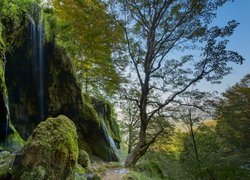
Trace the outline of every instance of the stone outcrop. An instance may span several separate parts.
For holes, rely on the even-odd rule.
[[[76,128],[73,122],[65,116],[61,115],[55,118],[49,118],[45,121],[40,123],[31,136],[24,147],[16,156],[14,161],[11,176],[12,174],[12,179],[47,179],[73,179],[77,163],[78,157],[78,149]]]
[[[114,119],[111,120],[111,106],[108,111],[98,112],[99,108],[95,108],[95,102],[93,99],[86,96],[84,98],[81,91],[80,86],[76,79],[71,61],[64,50],[56,47],[52,44],[48,44],[46,48],[47,72],[47,79],[46,83],[47,93],[46,95],[47,99],[46,101],[48,105],[47,110],[47,115],[55,116],[59,114],[64,114],[74,121],[76,125],[78,133],[79,139],[79,148],[86,151],[90,154],[93,154],[101,158],[106,161],[118,161],[118,156],[116,152],[116,148],[112,143],[113,139],[117,139],[117,143],[119,140],[119,129]],[[112,125],[107,121],[105,121],[109,119],[114,123]],[[106,113],[105,118],[101,117]],[[111,130],[116,129],[115,133]],[[115,124],[117,126],[112,126]],[[106,106],[103,107],[106,109]]]
[[[112,113],[112,108],[106,102],[95,99],[96,98],[83,97],[80,84],[77,81],[71,60],[63,49],[56,47],[54,43],[47,43],[44,48],[44,65],[45,69],[43,78],[44,80],[45,103],[44,112],[45,117],[54,117],[63,114],[70,118],[75,123],[77,130],[79,148],[86,151],[88,154],[97,156],[106,161],[118,161],[118,157],[116,148],[119,147],[119,129]],[[22,138],[26,139],[31,135],[33,131],[42,120],[39,115],[39,95],[37,82],[39,78],[37,76],[38,72],[36,67],[32,61],[31,44],[28,37],[23,46],[15,50],[13,54],[7,56],[6,77],[6,83],[9,93],[10,116],[14,126],[20,134]]]

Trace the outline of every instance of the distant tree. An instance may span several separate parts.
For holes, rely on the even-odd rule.
[[[230,88],[224,93],[216,108],[215,118],[217,121],[216,131],[220,136],[223,140],[223,147],[226,161],[225,163],[229,167],[231,172],[234,172],[235,175],[245,177],[245,176],[250,177],[250,172],[249,168],[250,160],[250,146],[249,142],[250,136],[250,83],[250,74],[247,74],[241,81]]]
[[[175,113],[174,114],[175,121],[179,123],[179,125],[183,127],[188,135],[187,140],[191,143],[186,143],[184,142],[185,145],[189,144],[189,147],[185,146],[185,151],[187,151],[187,153],[192,154],[190,157],[193,155],[192,161],[193,165],[200,176],[203,165],[203,163],[200,157],[199,150],[199,144],[197,141],[197,134],[198,134],[201,127],[204,126],[204,122],[210,117],[212,116],[213,109],[214,105],[214,98],[213,94],[206,92],[202,92],[198,90],[191,90],[193,91],[186,92],[181,96],[182,98],[177,102],[175,103],[177,104]]]
[[[223,97],[218,104],[216,110],[216,115],[215,117],[218,122],[217,129],[218,133],[222,136],[227,139],[228,143],[233,145],[238,150],[242,150],[250,147],[249,141],[250,137],[250,130],[249,132],[250,124],[250,74],[248,74],[238,83],[232,87],[228,89],[224,94],[223,92]]]
[[[191,86],[197,83],[202,79],[215,83],[219,82],[221,78],[230,73],[232,68],[227,66],[228,62],[242,63],[243,59],[237,52],[230,51],[226,49],[228,41],[226,38],[232,34],[234,30],[239,24],[234,21],[228,22],[227,26],[221,28],[217,26],[209,28],[209,25],[216,16],[215,11],[228,0],[206,0],[202,1],[196,0],[142,0],[114,0],[111,8],[118,17],[123,18],[124,23],[120,23],[126,35],[127,48],[131,63],[136,75],[135,78],[139,84],[137,88],[140,92],[138,96],[129,98],[138,104],[140,119],[140,125],[139,140],[137,145],[128,156],[125,163],[126,166],[134,166],[137,162],[146,152],[150,145],[154,143],[158,136],[166,129],[163,127],[156,132],[154,137],[148,138],[148,129],[151,121],[162,115],[163,109],[167,108],[176,99]],[[190,54],[184,50],[193,49],[200,53],[199,57],[195,58],[191,55],[185,55],[180,58],[172,56],[179,50],[183,53]]]
[[[196,141],[197,151],[199,155],[200,167],[197,166],[196,160],[196,156],[192,153],[193,149],[193,144],[190,140],[190,136],[187,132],[186,135],[183,139],[183,148],[180,153],[180,164],[182,169],[188,173],[190,177],[189,179],[225,179],[227,178],[220,176],[220,174],[223,174],[223,164],[222,159],[224,158],[223,151],[221,151],[221,140],[215,131],[215,126],[209,126],[204,123],[195,134]]]
[[[128,154],[130,153],[137,143],[138,139],[138,134],[140,125],[139,122],[139,111],[138,106],[131,101],[125,101],[125,102],[122,106],[122,120],[120,121],[122,130],[125,138],[125,142],[128,147]]]

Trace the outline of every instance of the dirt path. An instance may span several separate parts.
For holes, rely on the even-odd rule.
[[[101,176],[103,180],[122,180],[128,172],[128,170],[124,168],[116,168],[112,169],[109,169],[103,173],[102,172]]]

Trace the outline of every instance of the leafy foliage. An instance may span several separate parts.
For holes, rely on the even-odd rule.
[[[57,43],[65,48],[69,53],[74,62],[77,74],[83,85],[85,92],[87,93],[91,92],[97,94],[101,92],[105,94],[112,95],[117,90],[122,79],[118,71],[123,66],[121,57],[117,58],[122,51],[123,37],[123,32],[116,22],[114,17],[107,13],[107,8],[105,4],[98,0],[79,1],[73,0],[62,1],[60,0],[51,0],[57,22],[56,39]]]
[[[218,124],[216,128],[218,133],[223,139],[223,147],[228,158],[227,164],[229,165],[235,174],[243,173],[244,176],[250,177],[249,167],[250,161],[250,147],[249,142],[250,134],[249,130],[250,126],[250,75],[248,74],[238,83],[226,91],[223,95],[223,97],[218,104],[216,113],[214,117],[218,120]]]
[[[250,100],[249,91],[250,86],[249,82],[250,76],[246,75],[242,80],[223,94],[223,98],[221,98],[216,107],[215,118],[217,123],[211,126],[204,124],[199,130],[196,135],[198,151],[201,167],[200,171],[194,163],[195,156],[192,150],[192,143],[189,139],[189,134],[183,140],[184,144],[183,145],[184,148],[180,155],[180,160],[184,169],[191,172],[190,175],[195,178],[228,179],[249,178],[250,174],[249,167],[249,159],[250,159],[248,138],[249,140],[249,104]]]
[[[11,51],[13,46],[20,46],[22,42],[23,25],[25,22],[26,17],[25,14],[29,12],[29,8],[32,3],[37,2],[39,1],[35,0],[17,0],[13,1],[5,0],[1,0],[0,3],[0,15],[1,13],[0,20],[0,58],[4,60],[5,54],[6,52]]]

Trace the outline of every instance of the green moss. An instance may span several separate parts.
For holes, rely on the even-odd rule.
[[[118,123],[116,121],[116,115],[114,109],[114,108],[109,101],[105,100],[104,101],[104,107],[105,105],[107,109],[108,117],[105,119],[104,120],[106,125],[107,125],[109,132],[109,133],[113,139],[119,142],[121,141],[120,134],[120,129]]]
[[[84,139],[84,135],[82,133],[78,133],[78,141],[79,151],[82,150],[86,151],[89,155],[92,155],[93,153],[89,145]]]
[[[73,122],[65,116],[61,115],[55,118],[49,118],[45,121],[39,124],[37,128],[36,128],[24,147],[21,152],[18,153],[15,159],[12,174],[14,179],[28,179],[25,177],[30,177],[30,179],[69,179],[73,178],[78,158],[78,149],[76,128]]]
[[[92,102],[89,96],[85,94],[84,96],[83,94],[83,113],[85,118],[89,121],[93,121],[99,124],[100,126],[100,120],[98,115],[92,104]]]
[[[85,94],[83,95],[84,99],[84,107],[85,105],[84,112],[87,118],[96,121],[100,127],[102,123],[105,123],[107,127],[108,131],[108,134],[115,140],[119,142],[121,141],[120,136],[120,131],[119,126],[116,121],[116,117],[114,109],[110,102],[106,100],[98,100],[96,101],[100,101],[103,103],[103,107],[105,110],[106,116],[103,118],[98,115],[98,110],[95,109],[93,105],[94,104],[93,99],[94,99],[92,96],[92,99],[89,95]]]
[[[12,163],[14,159],[14,155],[7,151],[1,151],[0,154],[0,179],[7,179],[6,176],[7,176],[10,169],[12,165]]]
[[[44,25],[45,37],[46,42],[53,42],[55,40],[56,30],[56,19],[53,13],[53,10],[51,8],[47,8],[43,10],[44,14],[43,12],[43,21]]]
[[[5,149],[12,151],[16,151],[21,149],[25,145],[25,141],[21,138],[19,134],[16,130],[12,123],[10,122],[9,126],[12,131],[13,132],[9,135],[8,136],[3,146],[4,146]]]
[[[109,126],[111,131],[111,135],[113,138],[115,140],[119,142],[121,142],[120,133],[120,129],[118,124],[116,120],[116,116],[113,106],[108,102],[107,104],[110,110],[111,114],[108,122],[109,122]]]
[[[0,58],[0,90],[4,98],[5,102],[7,102],[7,89],[5,83],[4,69],[4,65],[2,60]]]
[[[77,164],[75,174],[74,180],[86,180],[85,175],[85,170],[81,165]]]
[[[83,150],[81,150],[80,149],[78,158],[78,162],[82,167],[86,167],[90,166],[90,161],[89,156],[87,152]]]
[[[85,173],[85,169],[79,164],[77,164],[75,172],[79,174],[80,175],[84,175]]]

